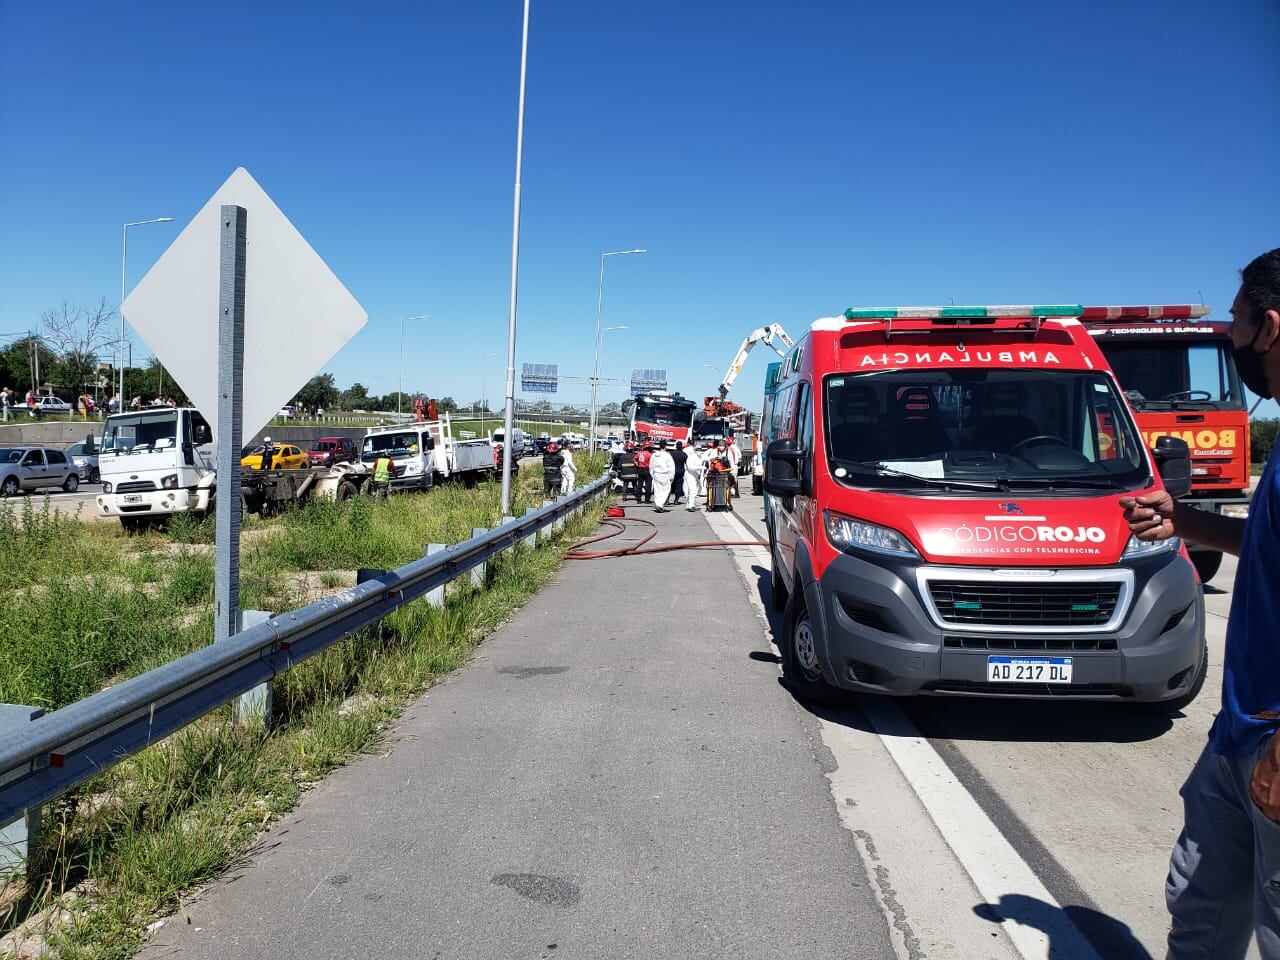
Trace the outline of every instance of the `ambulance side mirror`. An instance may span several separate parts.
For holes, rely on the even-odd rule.
[[[783,497],[793,497],[803,492],[800,471],[803,455],[793,439],[779,439],[771,442],[766,450],[766,467],[764,485],[766,492],[774,496]]]
[[[1181,438],[1165,435],[1159,437],[1153,450],[1157,468],[1165,488],[1175,498],[1181,498],[1190,493],[1192,484],[1190,451],[1187,442]]]

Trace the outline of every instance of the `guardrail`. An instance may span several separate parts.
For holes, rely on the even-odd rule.
[[[208,646],[43,716],[0,736],[0,826],[10,822],[245,693],[279,675],[355,631],[478,567],[490,558],[560,522],[609,489],[608,475],[559,500],[504,522],[501,526],[343,591],[245,629],[225,641]]]

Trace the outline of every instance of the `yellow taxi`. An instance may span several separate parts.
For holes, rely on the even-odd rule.
[[[271,459],[270,469],[302,469],[310,466],[310,457],[296,446],[289,444],[282,444],[274,447]],[[258,445],[250,452],[242,457],[241,465],[243,469],[262,469],[262,456],[264,449],[263,445]]]

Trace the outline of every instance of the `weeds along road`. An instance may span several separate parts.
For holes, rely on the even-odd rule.
[[[266,836],[252,859],[156,932],[144,958],[297,957],[688,957],[1117,958],[1161,956],[1166,925],[1161,895],[1168,852],[1180,826],[1179,787],[1202,744],[1217,700],[1228,591],[1209,588],[1211,672],[1203,696],[1182,715],[1158,720],[1117,707],[948,700],[892,701],[869,698],[820,715],[796,702],[780,683],[768,607],[768,550],[737,548],[566,564],[556,579],[478,650],[477,659],[409,710],[383,754],[362,758],[324,782]],[[762,534],[758,498],[746,497],[734,514],[657,516],[662,543]],[[1234,567],[1225,564],[1217,583],[1230,584]]]

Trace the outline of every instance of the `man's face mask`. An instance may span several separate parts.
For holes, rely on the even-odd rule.
[[[1255,350],[1254,346],[1263,329],[1263,322],[1260,318],[1257,329],[1253,337],[1247,345],[1233,347],[1233,357],[1241,379],[1247,388],[1256,395],[1265,399],[1272,399],[1273,395],[1268,383],[1262,358],[1265,352],[1261,353]]]

